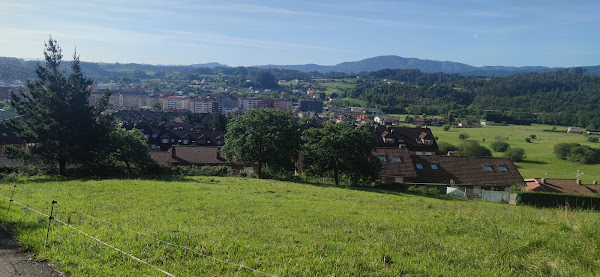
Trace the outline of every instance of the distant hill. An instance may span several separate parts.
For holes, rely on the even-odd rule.
[[[216,62],[211,62],[213,63],[198,64],[194,64],[190,65],[191,67],[196,68],[209,68],[226,67],[230,67],[227,65]]]
[[[555,70],[560,68],[553,68],[538,66],[512,67],[510,66],[490,66],[478,67],[456,62],[444,61],[426,60],[415,58],[406,58],[390,55],[388,56],[380,56],[353,62],[346,62],[331,66],[325,66],[313,64],[297,65],[264,65],[255,67],[262,68],[291,69],[305,72],[316,71],[323,73],[332,72],[357,73],[365,71],[374,71],[387,68],[392,69],[418,69],[424,72],[432,72],[455,73],[470,75],[497,76],[504,76],[517,73],[536,72],[546,72]],[[593,69],[588,72],[594,74],[600,73],[600,66],[596,67],[589,67]]]

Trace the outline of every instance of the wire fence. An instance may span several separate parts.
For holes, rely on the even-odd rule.
[[[49,215],[30,207],[30,205],[21,203],[14,199],[15,185],[11,197],[0,194],[0,197],[9,201],[9,205],[5,217],[7,222],[10,209],[10,205],[14,204],[20,206],[25,210],[31,211],[49,220],[48,232],[50,232],[50,224],[53,220],[93,240],[98,243],[110,248],[130,258],[135,261],[146,265],[168,276],[176,276],[168,272],[139,258],[128,252],[106,242],[97,237],[90,234],[70,224],[72,219],[65,211],[57,208],[63,208],[72,212],[101,223],[115,227],[123,231],[128,232],[150,239],[168,246],[178,248],[193,254],[222,263],[238,267],[240,269],[248,270],[254,273],[269,276],[276,276],[247,266],[211,256],[197,251],[189,247],[169,242],[149,235],[144,233],[127,228],[104,219],[99,218],[89,214],[53,201],[52,211],[55,212]],[[58,207],[54,210],[54,204]],[[64,216],[58,216],[59,213]],[[5,229],[6,230],[5,226],[0,226]]]

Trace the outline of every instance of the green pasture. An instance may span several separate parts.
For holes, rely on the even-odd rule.
[[[478,128],[452,128],[448,131],[443,131],[442,127],[431,127],[434,136],[438,137],[438,141],[442,141],[457,145],[462,141],[458,137],[460,133],[465,133],[469,135],[469,140],[476,140],[482,145],[490,148],[490,144],[498,138],[503,139],[513,147],[519,147],[524,149],[527,156],[524,162],[519,162],[515,163],[524,178],[540,178],[544,177],[553,178],[575,178],[574,174],[579,170],[585,174],[580,177],[584,183],[592,183],[593,180],[600,180],[600,164],[589,165],[574,163],[556,158],[552,151],[555,144],[563,142],[572,143],[578,143],[596,148],[600,147],[600,143],[593,143],[587,142],[587,137],[582,134],[570,134],[566,133],[567,127],[534,124],[530,126],[517,125],[501,126],[489,126]],[[536,135],[536,139],[531,139],[531,144],[524,140],[532,135]],[[550,130],[554,127],[560,132],[544,132],[543,129]],[[494,156],[502,156],[503,153],[493,152]]]
[[[600,217],[599,213],[564,209],[538,209],[529,207],[408,194],[370,189],[357,189],[236,177],[174,177],[170,180],[139,179],[77,180],[45,178],[21,179],[6,179],[0,186],[0,195],[10,197],[13,184],[17,186],[14,199],[28,208],[13,203],[9,212],[7,199],[0,198],[0,221],[8,227],[37,260],[47,260],[68,276],[165,276],[159,271],[54,221],[47,241],[48,218],[31,210],[50,213],[52,199],[58,201],[54,211],[55,217],[92,236],[176,276],[367,276],[600,276]],[[193,251],[159,242],[145,235],[188,248]],[[229,264],[215,259],[249,267],[259,272]]]
[[[356,87],[356,83],[348,83],[332,82],[328,82],[326,83],[318,83],[317,85],[324,87],[326,90],[325,92],[328,94],[334,93],[338,93],[338,94],[342,93],[344,89],[348,90]]]

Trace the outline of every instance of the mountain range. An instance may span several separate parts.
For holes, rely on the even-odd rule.
[[[326,66],[314,64],[294,65],[264,65],[255,67],[262,68],[285,69],[296,70],[305,72],[316,71],[323,73],[332,72],[357,73],[364,71],[374,71],[387,68],[392,69],[418,69],[423,72],[431,72],[456,73],[468,75],[497,76],[504,76],[517,73],[536,72],[546,72],[564,68],[533,66],[516,67],[512,66],[489,66],[477,67],[462,63],[446,61],[426,60],[415,58],[405,58],[397,56],[387,55],[389,56],[379,56],[358,61],[350,62],[345,62],[331,66]],[[600,74],[600,66],[583,67],[589,74]]]
[[[462,63],[447,61],[426,60],[415,58],[406,58],[389,55],[375,57],[353,62],[345,62],[330,66],[314,64],[294,65],[261,65],[252,67],[267,69],[278,69],[295,70],[303,72],[311,72],[316,71],[322,73],[334,72],[355,73],[385,69],[417,69],[423,72],[431,72],[456,73],[466,75],[491,76],[505,76],[518,73],[537,72],[546,72],[565,68],[534,66],[517,67],[511,66],[489,66],[477,67]],[[169,66],[161,65],[109,63],[82,62],[82,69],[91,76],[108,77],[114,76],[145,77],[147,71],[162,73],[176,72],[189,73],[200,68],[216,68],[229,66],[216,62],[203,64],[181,65],[173,65]],[[35,77],[34,69],[37,62],[7,57],[0,57],[0,79],[22,79]],[[582,68],[589,74],[600,75],[600,66],[587,66]],[[67,68],[70,62],[66,61],[62,64]]]

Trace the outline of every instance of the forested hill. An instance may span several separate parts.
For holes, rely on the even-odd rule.
[[[365,100],[371,106],[381,108],[385,111],[396,113],[447,115],[451,117],[479,116],[498,121],[506,120],[515,123],[529,123],[534,122],[561,125],[574,125],[592,129],[600,129],[600,76],[584,74],[583,68],[576,68],[543,73],[516,74],[505,77],[477,78],[466,78],[460,75],[430,74],[421,73],[411,77],[404,72],[391,80],[405,78],[403,82],[384,83],[371,79],[364,80],[355,90],[346,91],[343,96]],[[486,110],[493,110],[499,112],[484,114]],[[414,82],[409,79],[414,78]]]

